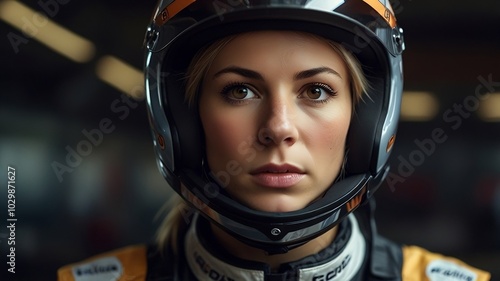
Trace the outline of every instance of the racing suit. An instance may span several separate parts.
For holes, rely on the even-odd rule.
[[[490,280],[490,274],[471,267],[456,259],[429,252],[419,247],[402,245],[390,241],[377,234],[371,209],[368,203],[339,224],[338,233],[331,245],[318,253],[304,258],[298,261],[282,264],[278,271],[272,271],[267,264],[238,259],[228,253],[215,243],[210,231],[209,222],[196,214],[179,237],[178,246],[178,254],[174,255],[170,248],[160,252],[156,246],[138,245],[128,247],[94,257],[81,263],[66,266],[58,270],[59,281],[166,281],[206,280],[243,281],[292,281],[389,280],[417,281],[421,280],[440,281],[479,281]]]

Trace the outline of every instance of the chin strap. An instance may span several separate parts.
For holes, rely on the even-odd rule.
[[[177,191],[191,206],[200,211],[200,213],[239,240],[253,247],[263,249],[270,254],[276,254],[285,253],[324,233],[336,225],[351,213],[366,200],[368,188],[371,180],[370,176],[363,174],[349,176],[331,186],[322,198],[312,203],[308,206],[298,211],[281,213],[276,213],[253,210],[235,201],[219,186],[212,182],[205,181],[189,170],[185,170],[181,175],[180,186]],[[207,187],[211,191],[216,190],[215,194],[210,194],[206,192]]]

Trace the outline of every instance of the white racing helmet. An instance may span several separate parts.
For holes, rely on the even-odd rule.
[[[370,197],[386,176],[388,169],[387,163],[395,138],[399,117],[403,80],[401,55],[404,49],[403,31],[397,24],[394,13],[388,0],[197,0],[161,0],[157,5],[145,39],[145,72],[148,114],[153,136],[155,153],[160,171],[172,188],[204,216],[244,243],[264,250],[271,254],[282,253],[305,243],[329,230]],[[354,54],[360,62],[370,85],[368,97],[357,104],[350,125],[346,146],[349,151],[345,168],[345,177],[332,183],[323,196],[303,209],[290,212],[267,212],[254,210],[232,198],[210,175],[208,168],[204,165],[205,147],[203,131],[196,106],[189,106],[185,100],[185,74],[190,61],[201,48],[218,39],[234,34],[258,30],[289,30],[312,33],[339,43]]]

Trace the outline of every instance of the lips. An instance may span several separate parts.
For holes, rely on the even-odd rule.
[[[256,183],[260,185],[265,187],[278,188],[286,188],[291,187],[295,185],[301,180],[305,177],[305,172],[302,170],[292,165],[286,164],[281,165],[271,164],[267,164],[256,169],[251,172],[252,178]]]

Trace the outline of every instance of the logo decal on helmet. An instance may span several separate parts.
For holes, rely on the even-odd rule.
[[[174,0],[159,12],[157,12],[154,18],[154,21],[156,25],[161,26],[164,24],[171,18],[191,4],[197,1],[195,0]]]
[[[383,17],[386,22],[388,23],[391,28],[395,28],[396,26],[396,19],[394,14],[392,10],[389,5],[384,5],[381,1],[377,0],[363,0],[363,1],[374,9],[379,15]]]

